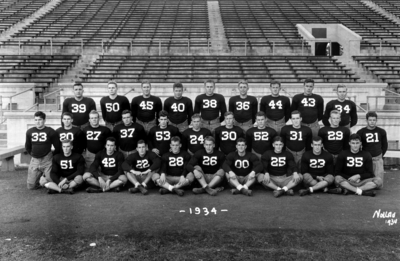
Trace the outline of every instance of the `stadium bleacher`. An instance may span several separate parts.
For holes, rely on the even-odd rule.
[[[301,82],[307,78],[313,78],[317,82],[361,82],[358,77],[353,74],[341,64],[331,57],[293,56],[174,56],[127,56],[103,55],[93,63],[81,79],[85,82],[105,82],[112,79],[121,82],[136,82],[145,79],[149,79],[153,82],[172,82],[176,81],[193,82],[201,82],[207,78],[215,79],[219,82],[237,82],[242,79],[246,79],[250,82],[269,82],[272,80],[279,80],[283,82]]]
[[[374,2],[382,8],[391,13],[399,18],[400,18],[400,2],[396,0],[375,0]]]
[[[54,55],[56,56],[48,55],[0,55],[0,82],[5,83],[24,83],[28,82],[41,83],[45,86],[49,86],[49,84],[54,82],[69,69],[75,65],[80,56],[78,55]]]

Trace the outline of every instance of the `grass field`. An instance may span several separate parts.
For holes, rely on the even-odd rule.
[[[233,196],[226,190],[215,197],[204,195],[196,196],[189,192],[182,198],[175,195],[161,196],[154,190],[147,196],[129,194],[125,191],[121,193],[91,194],[80,192],[74,195],[48,195],[45,190],[29,191],[25,188],[26,171],[4,173],[0,174],[0,204],[2,208],[0,215],[0,260],[268,260],[400,260],[400,224],[388,225],[388,220],[397,219],[400,212],[400,183],[399,172],[386,172],[384,189],[374,198],[368,197],[317,194],[305,197],[294,196],[275,199],[270,192],[259,187],[255,189],[253,197]],[[379,209],[383,212],[395,214],[395,218],[378,218],[373,216]],[[196,207],[200,213],[195,215]],[[210,212],[215,207],[216,213]]]

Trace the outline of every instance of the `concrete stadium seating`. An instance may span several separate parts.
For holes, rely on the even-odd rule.
[[[80,56],[78,55],[63,55],[65,56],[57,55],[54,56],[50,55],[0,55],[0,82],[5,83],[42,83],[46,86],[57,81],[66,71],[75,65]]]
[[[374,0],[374,2],[380,6],[380,7],[385,9],[387,11],[395,15],[400,18],[400,2],[396,0]]]
[[[359,78],[334,59],[327,57],[297,56],[178,56],[125,56],[103,55],[92,64],[88,70],[81,77],[84,82],[105,82],[112,79],[121,82],[139,82],[144,79],[148,79],[154,82],[173,82],[177,81],[192,82],[201,82],[208,78],[214,79],[218,82],[237,82],[242,79],[246,79],[250,82],[269,82],[274,79],[284,82],[301,82],[306,78],[313,78],[317,82],[361,82]]]

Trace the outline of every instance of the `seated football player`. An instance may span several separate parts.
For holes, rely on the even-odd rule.
[[[361,137],[357,134],[352,134],[350,137],[350,150],[345,150],[340,153],[337,159],[335,169],[335,183],[337,187],[336,189],[332,189],[328,191],[329,193],[346,195],[352,193],[359,195],[374,197],[376,194],[375,189],[380,189],[382,186],[382,179],[378,177],[374,177],[373,168],[372,157],[369,152],[361,150]]]
[[[327,187],[333,184],[334,180],[333,173],[334,173],[333,156],[329,152],[322,150],[322,138],[318,136],[314,137],[311,146],[313,151],[308,151],[303,154],[301,161],[301,172],[303,176],[303,185],[309,189],[301,189],[299,192],[300,196],[310,195],[316,191],[321,190],[327,191]]]
[[[290,152],[283,150],[284,143],[282,137],[276,136],[273,140],[273,144],[274,150],[270,150],[264,153],[261,158],[265,173],[259,175],[257,179],[259,183],[263,185],[266,188],[274,189],[273,193],[274,197],[279,197],[285,194],[292,196],[294,195],[293,188],[301,182],[303,178],[301,174],[297,172],[297,167],[293,156]]]
[[[58,154],[53,157],[52,166],[50,176],[51,180],[47,180],[43,175],[41,181],[48,190],[48,194],[60,193],[73,194],[76,187],[80,185],[83,181],[82,176],[84,172],[85,168],[85,161],[82,155],[77,153],[72,153],[73,147],[73,143],[70,139],[66,139],[61,142],[62,144],[62,152]],[[45,179],[45,182],[42,180]]]
[[[171,137],[171,142],[170,146],[171,150],[163,155],[161,159],[161,168],[160,173],[153,173],[152,179],[156,185],[160,187],[160,194],[174,193],[180,196],[184,195],[183,187],[190,186],[194,180],[194,176],[192,172],[187,173],[187,165],[191,158],[190,154],[188,152],[180,150],[181,146],[181,139],[177,136]]]
[[[239,138],[236,143],[237,151],[229,153],[227,157],[223,166],[228,182],[233,188],[230,192],[235,195],[241,193],[244,195],[251,196],[253,191],[249,189],[256,182],[256,177],[261,173],[263,169],[261,164],[257,156],[253,153],[246,151],[246,140],[243,138]]]
[[[131,154],[127,157],[122,165],[122,169],[123,169],[128,179],[135,187],[129,189],[129,193],[136,193],[140,191],[144,196],[148,194],[147,186],[151,187],[152,182],[149,183],[153,174],[158,172],[161,164],[161,160],[154,152],[150,151],[146,151],[146,144],[144,140],[138,140],[136,149],[137,153]]]
[[[193,193],[196,194],[208,193],[210,195],[215,196],[218,192],[223,190],[223,187],[218,187],[221,183],[224,177],[224,171],[222,167],[225,160],[225,156],[222,151],[214,150],[215,146],[215,141],[213,137],[207,136],[204,141],[204,149],[196,152],[190,161],[187,167],[188,171],[193,173],[196,179],[197,179],[201,186],[200,188],[193,188]]]
[[[127,179],[122,169],[122,165],[124,161],[124,155],[120,152],[116,150],[116,141],[114,137],[108,137],[106,141],[105,149],[97,153],[94,160],[89,169],[89,172],[86,172],[83,177],[83,180],[92,186],[86,189],[87,193],[112,192],[120,192],[120,187],[126,185]]]

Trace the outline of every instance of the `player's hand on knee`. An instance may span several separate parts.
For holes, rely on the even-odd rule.
[[[300,182],[301,179],[297,172],[294,172],[293,175],[293,181],[296,183]]]
[[[255,174],[253,170],[249,175],[249,179],[255,179]]]
[[[231,171],[230,170],[229,174],[228,174],[230,179],[232,180],[236,180],[236,175]]]
[[[269,173],[265,173],[262,183],[266,185],[268,185],[270,182],[270,177]]]
[[[159,150],[155,148],[153,148],[152,151],[158,155],[161,156]]]
[[[163,175],[162,173],[159,179],[159,185],[164,185],[164,184],[166,181],[166,176],[163,172]]]

